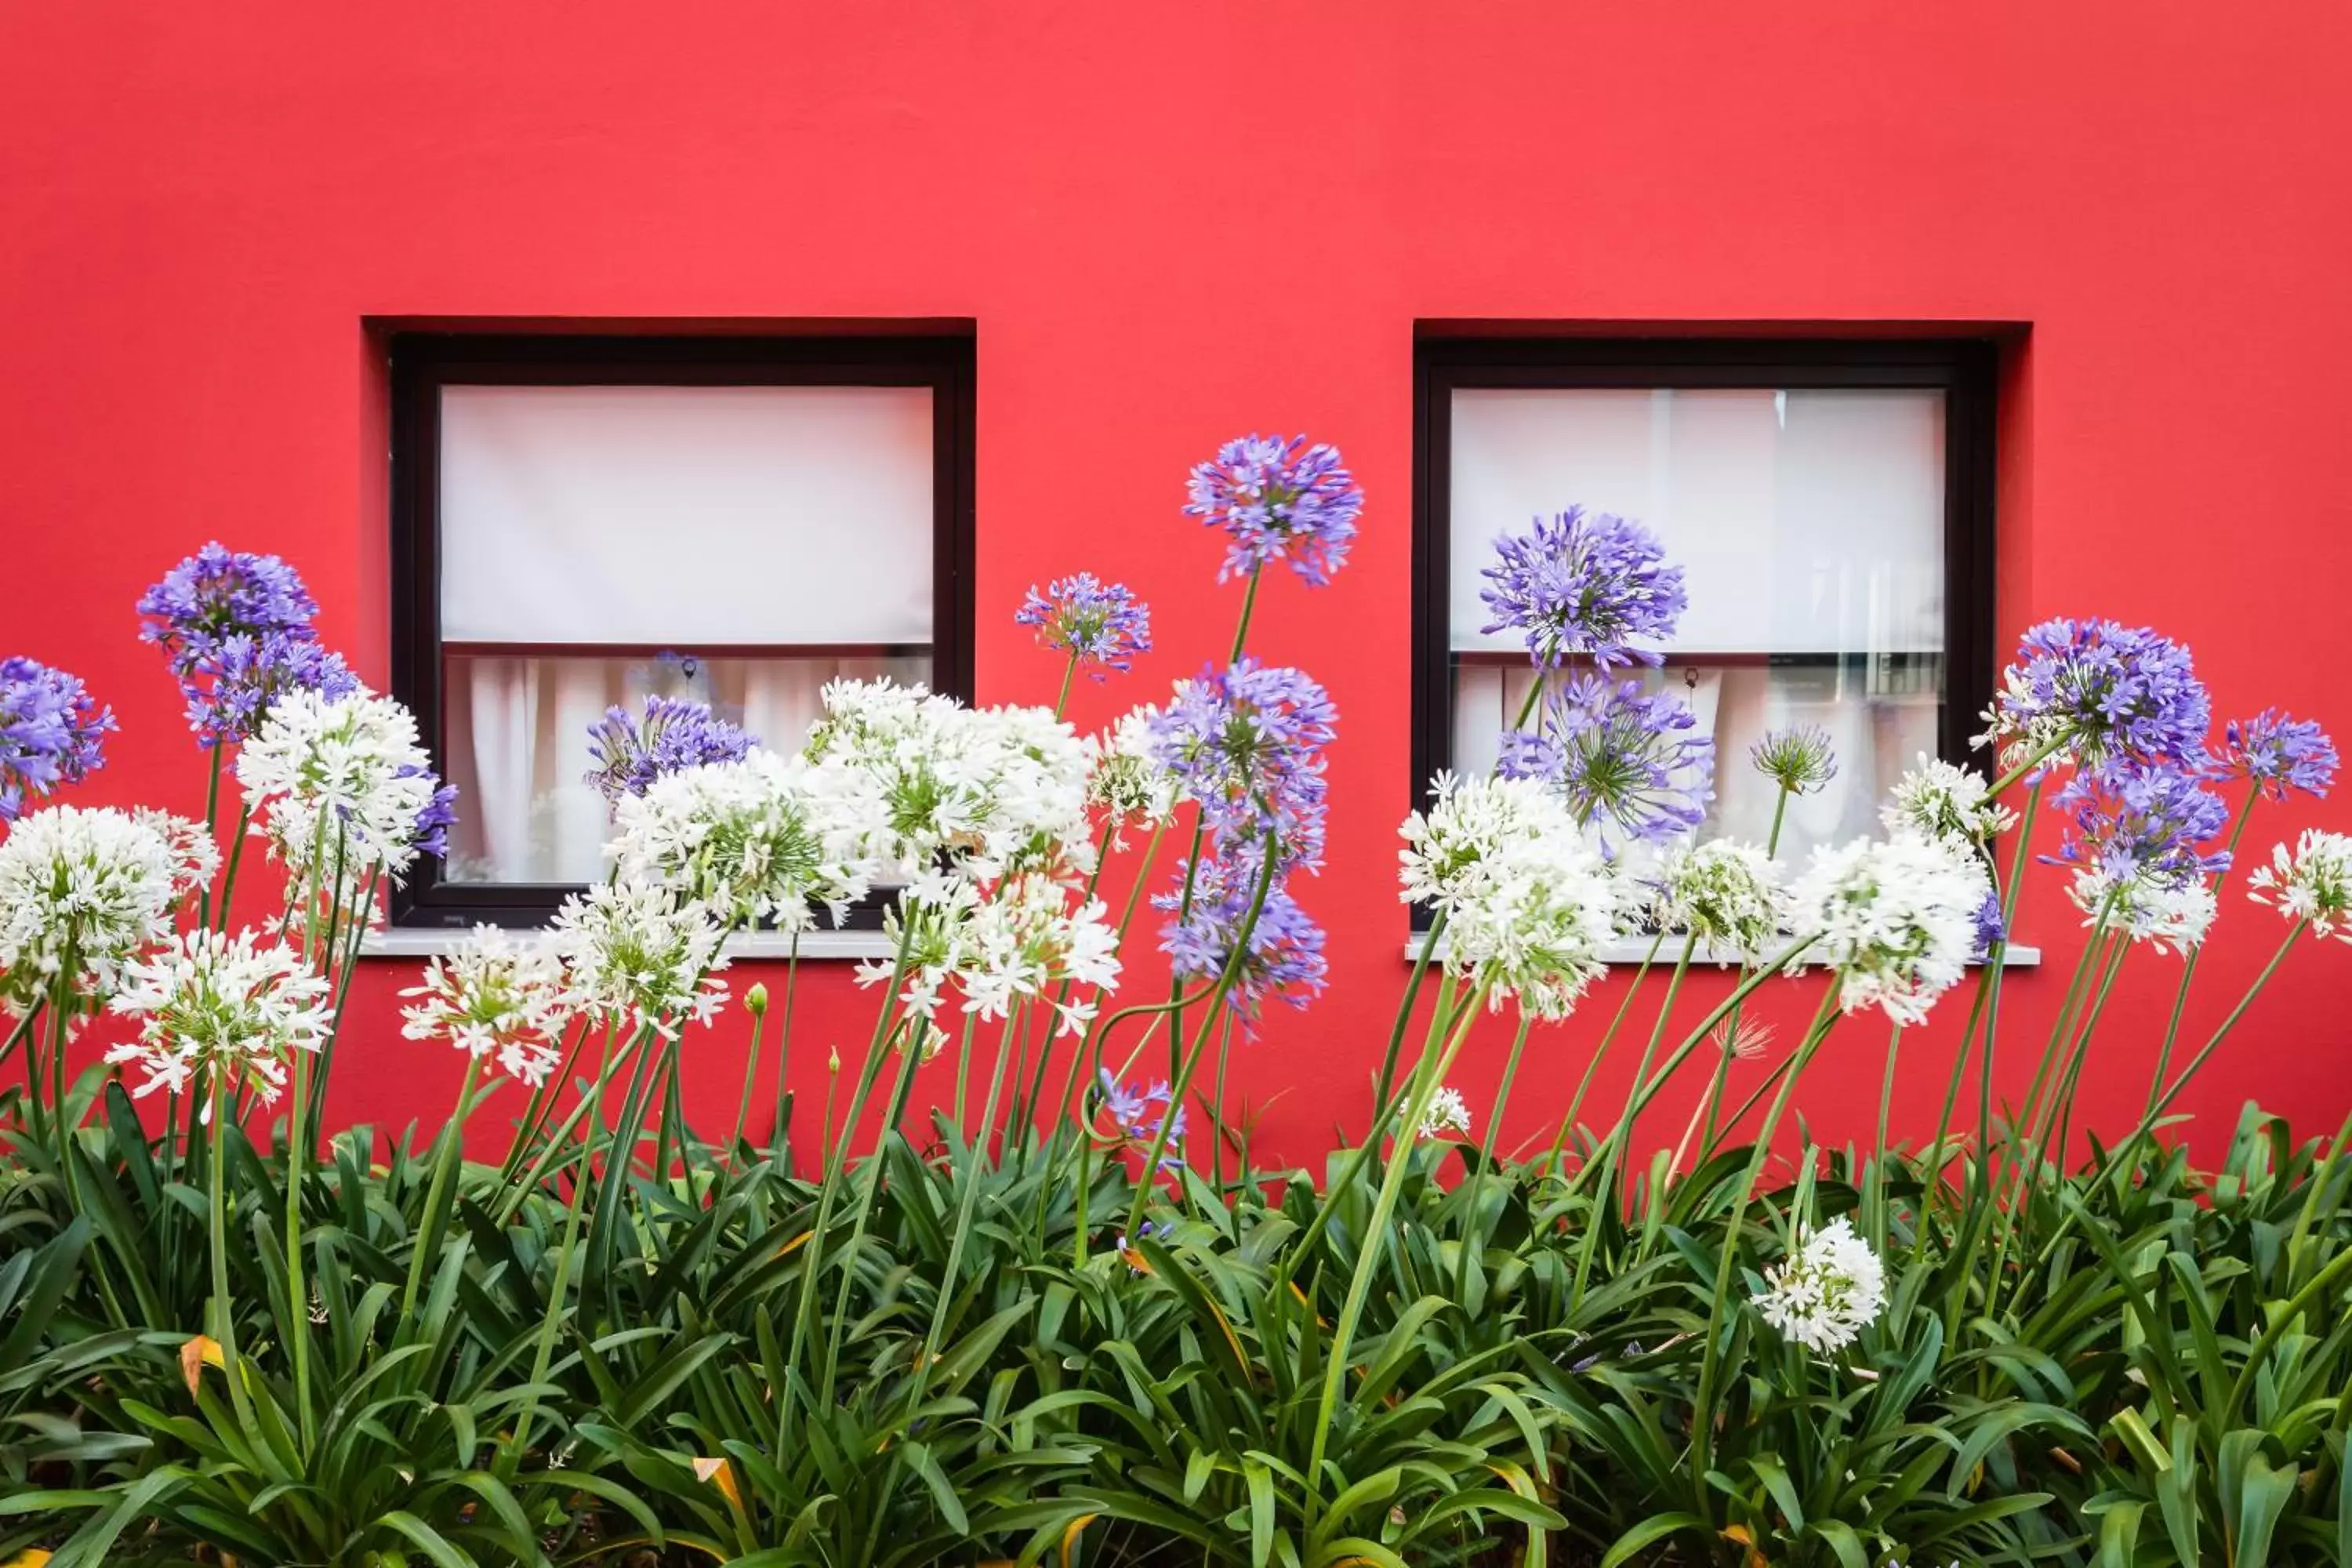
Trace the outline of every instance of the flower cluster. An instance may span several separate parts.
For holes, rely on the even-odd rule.
[[[1602,966],[1602,952],[1614,932],[1618,893],[1606,866],[1558,796],[1532,780],[1461,777],[1440,773],[1428,812],[1412,814],[1402,826],[1401,895],[1405,900],[1431,904],[1446,921],[1447,970],[1482,985],[1494,1007],[1512,999],[1538,1018],[1564,1017]]]
[[[175,565],[139,599],[142,639],[162,647],[183,692],[191,727],[205,748],[243,741],[257,731],[278,700],[291,691],[311,691],[331,700],[357,691],[360,683],[340,657],[320,647],[311,624],[317,606],[297,572],[277,556],[228,551],[215,541]]]
[[[1890,832],[1909,832],[1929,837],[1950,837],[1978,847],[1990,844],[2015,825],[2017,816],[1990,796],[1989,782],[1979,773],[1921,753],[1915,767],[1905,773],[1893,787],[1888,803],[1882,809],[1882,818]]]
[[[1787,921],[1776,865],[1760,848],[1726,838],[1675,849],[1666,856],[1656,878],[1653,916],[1659,930],[1681,932],[1720,952],[1755,955],[1779,938]]]
[[[183,1093],[200,1070],[209,1072],[216,1091],[244,1085],[269,1105],[283,1089],[293,1051],[319,1051],[333,1029],[331,986],[295,950],[281,944],[257,945],[252,933],[200,930],[178,935],[129,968],[110,1005],[114,1012],[141,1020],[138,1038],[109,1049],[109,1063],[139,1067],[146,1078],[132,1092],[141,1097],[160,1089]]]
[[[168,938],[172,910],[197,874],[208,880],[212,862],[194,842],[211,843],[199,826],[161,815],[59,805],[22,817],[0,844],[0,1000],[20,1016],[51,995],[60,980],[101,998],[114,991],[124,973],[144,951]]]
[[[0,659],[0,822],[16,820],[29,801],[48,795],[60,784],[78,782],[103,763],[100,737],[116,727],[111,710],[92,701],[79,678],[25,658]]]
[[[1504,737],[1497,771],[1507,776],[1544,780],[1562,795],[1578,820],[1593,832],[1612,858],[1633,843],[1664,843],[1699,826],[1713,797],[1714,741],[1699,730],[1689,705],[1672,694],[1645,695],[1639,683],[1583,675],[1548,693],[1535,731],[1512,731]]]
[[[1145,1153],[1154,1140],[1161,1137],[1161,1125],[1166,1122],[1160,1168],[1172,1169],[1181,1166],[1181,1153],[1186,1129],[1186,1112],[1181,1106],[1172,1106],[1172,1089],[1164,1079],[1143,1090],[1131,1089],[1118,1081],[1107,1068],[1098,1069],[1100,1114],[1112,1127],[1111,1147]]]
[[[1310,586],[1322,586],[1343,563],[1362,508],[1362,496],[1335,447],[1309,443],[1303,435],[1289,438],[1254,435],[1227,441],[1213,457],[1192,468],[1185,513],[1225,531],[1230,541],[1219,580],[1253,574],[1270,562],[1284,561]]]
[[[1447,1137],[1467,1137],[1472,1128],[1472,1116],[1466,1100],[1460,1091],[1449,1086],[1441,1086],[1434,1090],[1417,1131],[1421,1139],[1433,1140]]]
[[[2023,635],[2016,660],[2007,667],[1979,743],[1997,744],[2005,763],[2071,764],[2096,771],[2116,763],[2200,765],[2210,721],[2210,703],[2185,647],[2147,628],[2130,628],[2112,620],[2055,619],[2037,625]]]
[[[1100,900],[1077,899],[1065,883],[1040,871],[1006,878],[972,902],[968,917],[955,926],[956,948],[949,965],[964,995],[963,1009],[984,1020],[1005,1017],[1016,1004],[1038,998],[1057,983],[1108,990],[1115,985],[1121,968],[1116,931],[1108,924],[1107,906]],[[1065,1032],[1078,1033],[1094,1016],[1091,1001],[1065,1001],[1056,1005]]]
[[[1150,650],[1149,608],[1122,584],[1104,584],[1089,572],[1053,580],[1042,593],[1033,585],[1014,617],[1016,624],[1035,626],[1042,646],[1068,652],[1075,661],[1122,671],[1129,669],[1134,656]],[[1106,679],[1102,668],[1088,671],[1097,681]]]
[[[1247,656],[1224,669],[1205,668],[1198,678],[1179,683],[1170,704],[1151,718],[1155,759],[1176,778],[1185,797],[1199,805],[1204,825],[1234,844],[1273,837],[1283,867],[1319,865],[1323,843],[1326,787],[1322,750],[1333,739],[1336,711],[1321,686],[1296,668],[1264,665]]]
[[[1864,1239],[1854,1233],[1849,1219],[1843,1215],[1801,1236],[1797,1254],[1767,1269],[1756,1303],[1760,1317],[1789,1340],[1814,1352],[1832,1353],[1852,1345],[1885,1308],[1886,1298],[1883,1263]]]
[[[2307,921],[2316,937],[2335,936],[2352,942],[2352,836],[2319,830],[2305,830],[2291,854],[2284,844],[2274,848],[2272,864],[2256,868],[2250,877],[2250,897],[2258,902],[2273,905],[2289,918]]]
[[[868,885],[859,857],[880,827],[877,801],[845,785],[845,773],[753,747],[740,759],[709,763],[664,773],[641,794],[623,795],[615,810],[616,838],[607,848],[623,879],[654,881],[708,905],[728,924],[764,920],[785,931],[805,931],[814,922],[813,906],[823,904],[837,924]]]
[[[1790,795],[1801,795],[1819,791],[1835,777],[1838,769],[1833,746],[1827,730],[1816,725],[1799,725],[1769,731],[1749,749],[1750,765]]]
[[[1479,591],[1494,619],[1482,632],[1518,631],[1538,667],[1554,669],[1574,656],[1587,658],[1602,668],[1631,662],[1659,664],[1658,652],[1635,645],[1636,639],[1670,639],[1687,604],[1682,568],[1667,564],[1656,537],[1640,522],[1573,506],[1550,519],[1538,518],[1526,535],[1505,535],[1495,542],[1498,563],[1481,571],[1492,585]]]
[[[444,1039],[478,1061],[493,1058],[501,1071],[536,1089],[562,1062],[557,1041],[572,1011],[562,964],[546,943],[518,938],[495,927],[480,925],[454,954],[430,959],[419,985],[403,990],[402,995],[423,999],[404,1010],[404,1037],[418,1040]]]
[[[2122,763],[2074,776],[2053,800],[2053,806],[2071,816],[2071,828],[2055,860],[2076,868],[2069,894],[2095,928],[2123,930],[2137,939],[2184,950],[2200,941],[2215,911],[2215,899],[2205,879],[2228,867],[2229,852],[2210,846],[2228,828],[2229,809],[2195,772],[2176,765]]]
[[[727,963],[719,950],[723,932],[707,907],[651,884],[627,880],[600,884],[567,900],[554,919],[550,946],[566,966],[569,1005],[620,1028],[643,1028],[674,1040],[685,1022],[706,1023],[726,1001],[726,984],[711,976]]]
[[[589,729],[590,750],[596,767],[584,777],[610,801],[644,794],[657,778],[681,769],[712,762],[741,760],[755,741],[739,727],[715,717],[708,703],[657,695],[648,698],[642,719],[633,720],[625,708],[614,705]]]
[[[1277,868],[1269,880],[1264,858],[1245,850],[1228,857],[1201,857],[1186,890],[1154,895],[1154,907],[1179,917],[1163,927],[1161,948],[1170,955],[1171,973],[1181,980],[1214,982],[1232,967],[1234,977],[1225,1002],[1246,1018],[1254,1016],[1265,998],[1276,998],[1301,1010],[1325,988],[1328,971],[1323,931],[1288,892]]]
[[[1798,961],[1825,963],[1840,972],[1840,1004],[1846,1012],[1876,1005],[1898,1024],[1921,1024],[1939,994],[1961,979],[1979,937],[1979,921],[1990,883],[1980,857],[1972,847],[1953,838],[1898,834],[1891,838],[1819,847],[1791,889],[1790,926],[1812,942]]]
[[[360,689],[340,697],[298,689],[282,694],[237,757],[236,772],[260,830],[296,878],[357,879],[362,876],[404,874],[420,853],[444,839],[455,790],[439,784],[418,742],[414,718],[401,703]]]
[[[1124,714],[1105,735],[1087,739],[1089,765],[1087,787],[1087,804],[1103,811],[1112,829],[1114,845],[1124,847],[1124,828],[1132,822],[1157,827],[1172,817],[1180,794],[1180,780],[1159,761],[1152,729],[1159,710],[1145,706]]]
[[[2334,743],[2315,721],[2294,721],[2272,708],[2249,720],[2232,720],[2225,726],[2225,748],[2218,764],[2223,775],[2246,780],[2273,799],[2284,800],[2291,788],[2323,797],[2333,784],[2339,761]]]

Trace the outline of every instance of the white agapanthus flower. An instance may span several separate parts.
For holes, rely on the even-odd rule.
[[[133,807],[131,816],[158,834],[167,846],[175,899],[184,899],[209,887],[221,864],[221,853],[212,832],[201,823],[154,808]]]
[[[743,759],[692,766],[657,778],[641,795],[624,795],[615,805],[616,838],[606,847],[623,879],[659,884],[681,898],[702,901],[730,924],[765,920],[782,931],[802,931],[814,924],[814,906],[824,905],[837,925],[868,885],[860,855],[881,824],[880,798],[849,773],[754,747]]]
[[[1990,844],[2015,825],[2017,815],[1990,796],[1989,782],[1976,771],[1921,753],[1916,765],[1897,780],[1881,814],[1889,833],[1910,832],[1926,837],[1955,837],[1973,844]]]
[[[1898,1024],[1920,1024],[1941,994],[1962,978],[1977,942],[1977,918],[1991,888],[1981,857],[1969,845],[1951,838],[1906,834],[1817,849],[1791,889],[1790,921],[1795,932],[1813,939],[1796,962],[1828,964],[1840,972],[1843,1009],[1879,1006]]]
[[[109,1049],[109,1063],[139,1067],[147,1076],[132,1093],[184,1092],[199,1072],[211,1073],[216,1089],[244,1082],[268,1105],[283,1089],[293,1052],[319,1050],[333,1030],[331,984],[297,951],[279,943],[259,944],[250,930],[235,934],[201,930],[178,935],[127,970],[110,1005],[116,1013],[141,1020],[138,1038]]]
[[[62,973],[78,988],[105,996],[121,982],[124,970],[141,952],[169,936],[171,911],[183,892],[191,853],[154,821],[120,809],[57,805],[26,815],[15,824],[0,845],[0,996],[19,1016],[49,994]]]
[[[1410,816],[1402,826],[1401,898],[1433,905],[1446,917],[1447,972],[1486,984],[1493,1007],[1516,997],[1524,1010],[1542,1018],[1562,1018],[1602,967],[1601,952],[1614,933],[1618,891],[1608,868],[1558,795],[1539,781],[1439,774],[1429,811]]]
[[[2271,865],[2255,868],[2250,879],[2250,895],[2255,901],[2274,906],[2285,916],[2309,921],[2314,935],[2352,942],[2352,835],[2314,829],[2302,832],[2292,853],[2285,845],[2275,846]]]
[[[1760,848],[1723,838],[1672,850],[1655,875],[1653,913],[1661,930],[1689,934],[1715,948],[1752,954],[1759,952],[1780,938],[1786,918],[1777,867]]]
[[[674,1040],[686,1021],[707,1022],[727,998],[725,984],[710,976],[727,965],[720,950],[723,931],[708,907],[692,900],[680,901],[665,889],[646,883],[626,880],[602,884],[570,898],[557,912],[549,941],[565,967],[568,1001],[573,1008],[620,1027],[646,1027]]]
[[[856,975],[861,984],[886,983],[898,971],[898,945],[904,941],[906,958],[899,995],[910,1013],[933,1020],[941,995],[951,983],[962,993],[962,1010],[984,1020],[1003,1018],[1016,1003],[1035,999],[1064,984],[1092,988],[1096,995],[1056,1004],[1064,1033],[1078,1033],[1093,1016],[1099,994],[1116,985],[1120,970],[1117,932],[1101,900],[1083,900],[1066,882],[1041,872],[1027,872],[983,888],[958,878],[945,878],[886,912],[885,930],[893,950],[892,959],[862,963]]]
[[[873,880],[940,888],[928,875],[942,854],[958,875],[978,882],[1042,867],[1086,868],[1092,859],[1087,816],[1087,749],[1071,727],[1044,709],[1012,707],[973,710],[921,689],[881,681],[833,681],[824,690],[826,717],[814,728],[806,754],[814,763],[852,774],[850,784],[879,803],[863,849]]]
[[[1088,803],[1103,809],[1112,826],[1114,844],[1124,845],[1123,831],[1130,822],[1156,827],[1173,816],[1181,787],[1175,774],[1155,759],[1150,725],[1158,710],[1147,705],[1124,714],[1107,733],[1087,739],[1089,771],[1087,789]]]
[[[1792,1342],[1816,1352],[1833,1352],[1850,1346],[1883,1310],[1886,1300],[1883,1264],[1868,1245],[1853,1232],[1849,1218],[1842,1216],[1801,1237],[1798,1253],[1766,1270],[1764,1288],[1755,1299],[1758,1310],[1767,1322]]]
[[[404,1010],[404,1036],[415,1040],[444,1039],[478,1061],[493,1058],[502,1071],[530,1087],[539,1088],[561,1063],[558,1039],[572,1012],[562,963],[545,941],[523,938],[492,926],[478,925],[456,952],[430,959],[418,986],[404,989],[402,995],[423,999]]]
[[[373,871],[398,877],[415,860],[419,817],[432,802],[438,786],[409,712],[400,702],[362,689],[334,700],[298,688],[276,700],[258,732],[244,743],[236,765],[257,826],[294,876],[332,878],[339,864],[349,880]]]
[[[2186,952],[2202,942],[2218,912],[2217,894],[2202,877],[2168,877],[2141,874],[2119,883],[2095,866],[2078,868],[2070,880],[2068,898],[2084,913],[2084,926],[2105,931],[2121,931],[2159,952]]]
[[[1457,1089],[1448,1086],[1435,1089],[1418,1131],[1421,1139],[1435,1139],[1446,1136],[1465,1137],[1469,1134],[1472,1123],[1471,1112],[1465,1098]]]

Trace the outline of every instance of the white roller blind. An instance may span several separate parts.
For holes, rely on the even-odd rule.
[[[933,457],[931,390],[897,387],[447,386],[440,397],[440,606],[445,640],[527,643],[925,643],[932,637]]]
[[[1644,521],[1685,571],[1689,606],[1675,647],[1690,654],[1934,652],[1943,647],[1944,394],[1932,390],[1464,390],[1452,394],[1450,622],[1454,649],[1519,648],[1519,638],[1479,633],[1489,618],[1479,595],[1495,538],[1575,503]]]

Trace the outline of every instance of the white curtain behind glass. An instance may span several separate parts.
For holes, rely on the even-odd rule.
[[[609,822],[604,798],[587,783],[589,728],[614,704],[637,710],[653,693],[698,699],[777,749],[796,748],[818,714],[821,686],[836,677],[928,679],[933,595],[932,413],[929,389],[888,387],[450,386],[441,394],[440,595],[445,649],[444,759],[466,802],[446,868],[453,882],[578,882],[597,877]]]
[[[1515,637],[1481,632],[1489,617],[1478,596],[1495,538],[1575,503],[1645,521],[1685,574],[1690,604],[1667,667],[1643,679],[1681,690],[1717,744],[1717,796],[1702,831],[1760,842],[1769,830],[1775,792],[1748,768],[1748,750],[1766,731],[1802,722],[1828,730],[1840,761],[1840,775],[1823,793],[1791,802],[1781,839],[1785,853],[1870,829],[1883,789],[1938,741],[1943,615],[1943,394],[1930,390],[1477,390],[1453,394],[1451,633],[1456,660],[1454,752],[1457,769],[1488,768],[1533,679]]]

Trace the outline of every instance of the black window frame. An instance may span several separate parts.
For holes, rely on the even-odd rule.
[[[975,345],[970,333],[905,334],[878,322],[867,330],[830,330],[821,334],[633,335],[425,331],[394,333],[386,344],[390,381],[391,693],[411,709],[436,767],[446,773],[439,583],[439,394],[447,385],[920,386],[933,393],[933,569],[932,689],[970,701],[973,684],[974,405]],[[398,927],[450,929],[482,922],[524,928],[544,925],[579,883],[447,883],[439,859],[421,859],[391,900],[391,921]],[[872,898],[852,910],[846,929],[879,929],[882,902]],[[717,647],[688,650],[714,657],[730,651]]]
[[[1423,333],[1415,343],[1412,744],[1411,800],[1423,804],[1431,776],[1450,761],[1454,721],[1450,605],[1452,393],[1463,389],[1761,389],[1921,388],[1945,392],[1945,688],[1937,751],[1949,763],[1973,766],[1969,732],[1991,698],[1996,677],[1996,431],[1999,345],[1989,336],[1829,338],[1508,336],[1482,332],[1473,335]],[[1428,910],[1415,906],[1414,929],[1426,929]]]

